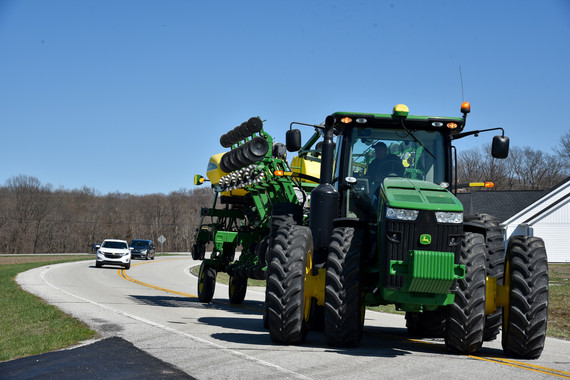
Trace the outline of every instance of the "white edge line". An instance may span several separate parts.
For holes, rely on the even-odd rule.
[[[300,379],[311,379],[311,378],[271,363],[242,353],[223,346],[192,335],[187,333],[182,332],[164,325],[119,310],[114,308],[85,298],[71,293],[52,284],[45,279],[45,274],[52,269],[52,266],[45,268],[40,274],[40,280],[49,286],[67,295],[108,310],[135,320],[164,330],[173,333],[189,338],[195,341],[209,345],[222,350],[234,356],[246,359],[264,366],[276,369],[285,373],[294,375]],[[62,265],[76,264],[75,263],[66,263]]]

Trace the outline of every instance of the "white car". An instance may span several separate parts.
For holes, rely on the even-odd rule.
[[[100,268],[104,265],[118,265],[122,266],[126,269],[129,269],[131,264],[131,252],[132,248],[130,248],[127,242],[123,240],[110,239],[106,239],[97,250],[96,267]]]

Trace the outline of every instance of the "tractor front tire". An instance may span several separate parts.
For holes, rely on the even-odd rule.
[[[503,285],[504,263],[505,249],[503,233],[503,229],[496,218],[487,214],[471,214],[465,216],[464,221],[467,226],[471,225],[483,230],[485,238],[486,270],[486,276],[497,278],[497,285]],[[492,314],[485,316],[484,341],[490,341],[495,340],[500,331],[502,320],[502,310],[500,308]]]
[[[471,354],[477,352],[482,345],[485,317],[486,278],[485,265],[485,241],[482,234],[468,232],[464,233],[460,255],[460,263],[466,266],[465,278],[457,281],[454,303],[448,306],[448,312],[446,324],[445,341],[446,348],[451,352],[463,354]]]
[[[291,226],[283,226],[276,231],[272,231],[271,250],[267,271],[266,296],[266,312],[265,321],[269,329],[271,338],[274,343],[289,345],[302,343],[306,335],[310,307],[305,301],[305,281],[307,261],[307,257],[312,255],[313,241],[311,232],[308,227],[295,225]]]
[[[511,357],[530,359],[535,359],[540,356],[544,348],[547,326],[548,302],[548,265],[545,247],[543,240],[537,237],[515,236],[510,239],[505,260],[505,286],[509,289],[508,306],[503,309],[503,322],[502,345],[505,354]]]
[[[198,297],[200,301],[204,303],[208,303],[212,300],[214,293],[216,282],[216,278],[217,272],[216,268],[206,264],[206,261],[203,261],[200,267],[198,279]]]
[[[247,278],[237,275],[239,276],[229,276],[229,287],[228,285],[229,292],[229,297],[230,303],[235,304],[240,304],[244,301],[247,289]]]
[[[360,253],[362,248],[363,236],[363,230],[346,227],[341,227],[333,230],[329,247],[329,253],[327,261],[325,296],[325,336],[328,345],[336,347],[356,347],[361,342],[364,320],[364,306],[362,302],[362,297],[360,283]]]

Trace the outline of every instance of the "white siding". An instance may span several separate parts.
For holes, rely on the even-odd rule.
[[[549,212],[545,213],[545,215],[540,217],[536,222],[540,223],[544,222],[549,223],[570,223],[570,198],[555,207]]]
[[[533,235],[541,238],[545,241],[545,246],[549,262],[570,262],[570,223],[565,224],[555,223],[539,223],[533,226]]]

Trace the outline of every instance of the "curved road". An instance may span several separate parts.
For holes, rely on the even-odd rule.
[[[513,379],[537,379],[570,378],[570,342],[548,338],[545,349],[540,359],[531,361],[506,359],[502,354],[499,340],[486,343],[478,356],[450,355],[445,350],[442,340],[415,340],[407,337],[404,316],[371,312],[367,312],[363,341],[357,349],[334,349],[326,346],[324,335],[318,332],[309,332],[304,346],[281,346],[273,344],[262,323],[263,288],[248,289],[245,302],[238,306],[229,304],[227,287],[218,283],[212,304],[201,304],[196,297],[197,279],[188,270],[199,263],[188,257],[159,257],[154,261],[134,261],[130,270],[124,271],[116,267],[95,268],[94,260],[46,266],[20,274],[16,279],[24,289],[41,297],[70,314],[84,321],[104,337],[119,336],[152,355],[172,364],[196,378],[257,379],[287,378],[304,379],[343,379],[347,378],[370,379],[386,378],[425,379],[438,378],[461,379],[480,379],[486,377]]]

